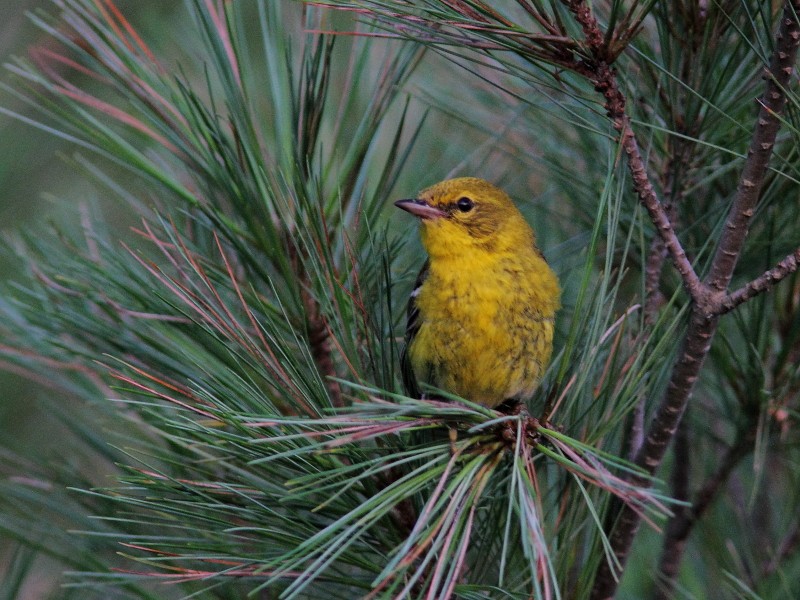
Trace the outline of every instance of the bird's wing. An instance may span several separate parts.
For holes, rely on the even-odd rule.
[[[420,392],[417,380],[411,364],[409,353],[410,346],[420,328],[421,324],[420,315],[416,300],[422,285],[427,277],[430,262],[426,261],[418,275],[415,284],[408,301],[407,308],[407,319],[405,337],[405,346],[401,358],[401,372],[404,386],[408,395],[415,398],[420,398]]]

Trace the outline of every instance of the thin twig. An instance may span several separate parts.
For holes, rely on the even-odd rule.
[[[628,165],[632,175],[634,186],[640,201],[647,211],[672,260],[682,279],[684,285],[692,299],[696,301],[705,294],[705,288],[696,273],[675,231],[665,208],[658,198],[654,188],[647,174],[647,170],[628,116],[625,112],[624,98],[617,87],[615,73],[608,67],[603,79],[619,97],[613,105],[616,113],[611,115],[615,125],[619,129],[623,148],[628,158]]]
[[[710,348],[719,320],[721,303],[697,277],[687,260],[666,216],[652,189],[628,118],[624,111],[623,98],[617,87],[613,70],[602,63],[598,72],[598,90],[604,93],[611,118],[621,134],[636,188],[654,223],[661,234],[686,287],[695,303],[679,359],[673,368],[667,389],[657,409],[644,443],[636,457],[636,463],[652,475],[661,463],[669,443],[674,436]],[[762,99],[758,123],[740,181],[739,190],[708,280],[721,294],[729,282],[747,232],[747,226],[759,194],[780,123],[778,116],[785,106],[784,90],[791,76],[800,37],[800,26],[797,20],[800,0],[791,0],[786,3],[781,22],[767,86]],[[630,507],[624,506],[610,538],[611,548],[623,569],[632,543],[641,520]],[[618,586],[618,573],[613,572],[607,560],[599,564],[591,596],[593,600],[613,598]]]
[[[306,329],[311,353],[315,363],[321,374],[325,379],[325,386],[328,392],[333,406],[339,408],[345,405],[340,385],[335,378],[337,375],[331,347],[331,334],[326,320],[320,309],[319,302],[304,288],[301,292],[307,320]]]
[[[696,273],[674,229],[664,206],[659,200],[654,187],[649,177],[629,116],[626,111],[626,100],[617,83],[615,69],[603,59],[606,53],[604,36],[596,19],[583,0],[571,0],[566,3],[583,29],[585,38],[595,57],[595,63],[590,66],[588,75],[594,84],[596,90],[605,97],[605,107],[615,129],[619,131],[621,144],[626,155],[635,190],[640,201],[647,211],[674,263],[690,296],[696,301],[706,295],[706,290]]]
[[[645,322],[648,326],[652,326],[654,322],[659,309],[664,304],[664,296],[659,287],[664,264],[665,260],[668,256],[668,252],[662,238],[657,236],[652,239],[649,247],[647,258],[644,269],[645,284],[644,315]]]
[[[741,304],[768,290],[785,278],[796,271],[800,265],[800,246],[794,252],[790,254],[778,263],[774,267],[735,291],[725,296],[720,305],[720,312],[723,314],[729,312]]]
[[[663,204],[667,217],[675,228],[677,222],[677,207],[680,196],[678,181],[681,170],[689,161],[692,146],[682,137],[671,137],[668,141],[668,160],[662,177],[663,183]],[[664,265],[669,253],[662,237],[657,235],[651,241],[644,270],[645,280],[644,317],[647,326],[651,328],[656,319],[656,315],[664,302],[664,296],[659,286]],[[688,66],[684,66],[684,71],[688,71]]]
[[[331,333],[325,317],[321,310],[320,304],[309,288],[310,281],[301,256],[302,251],[294,244],[288,241],[287,246],[292,266],[301,284],[300,291],[302,303],[305,314],[305,330],[312,358],[320,374],[324,379],[324,384],[331,400],[331,405],[337,408],[341,408],[345,405],[340,384],[336,381],[337,374],[331,346]],[[286,232],[288,240],[290,232]]]

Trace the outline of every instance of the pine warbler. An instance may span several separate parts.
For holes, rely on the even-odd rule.
[[[410,298],[403,366],[404,381],[411,394],[419,397],[418,382],[423,382],[489,407],[495,407],[508,399],[528,398],[538,385],[551,356],[555,313],[560,306],[560,291],[557,278],[536,246],[534,233],[506,193],[482,179],[466,177],[443,181],[422,191],[416,199],[399,200],[394,205],[420,218],[422,242],[429,256]]]

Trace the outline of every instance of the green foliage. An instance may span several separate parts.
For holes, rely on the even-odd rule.
[[[12,64],[8,91],[36,112],[15,115],[76,145],[73,163],[94,179],[99,195],[124,202],[139,218],[123,243],[94,214],[82,231],[23,236],[7,247],[20,272],[0,298],[4,360],[53,388],[43,410],[58,417],[81,457],[52,466],[45,456],[9,456],[0,470],[0,530],[20,547],[10,564],[6,596],[19,589],[38,554],[51,556],[66,572],[59,597],[340,598],[588,598],[599,566],[617,564],[607,533],[621,502],[654,526],[671,525],[699,504],[672,476],[671,490],[631,463],[645,423],[667,387],[692,306],[673,271],[647,273],[654,255],[654,227],[632,191],[624,150],[582,65],[593,54],[568,3],[520,1],[498,11],[476,0],[446,2],[352,1],[323,6],[272,0],[234,3],[186,2],[191,28],[176,66],[157,54],[110,2],[63,0],[58,17],[33,17],[50,40]],[[448,175],[449,169],[498,181],[522,202],[565,289],[553,363],[537,396],[515,411],[498,412],[458,399],[424,402],[403,395],[398,368],[405,299],[421,261],[404,221],[383,208]],[[798,279],[792,276],[772,295],[755,298],[723,322],[675,451],[691,457],[691,484],[701,491],[719,477],[713,500],[735,472],[737,489],[711,508],[691,546],[704,562],[686,566],[685,597],[775,597],[796,592],[796,562],[786,531],[797,530]],[[757,2],[714,2],[700,18],[693,3],[598,2],[597,10],[651,177],[698,272],[708,270],[751,138],[761,72],[773,49],[774,13]],[[736,278],[748,282],[798,246],[796,95],[791,91],[783,129]],[[649,566],[639,562],[622,588],[639,598],[654,589]],[[78,398],[88,411],[61,408],[65,398]],[[757,506],[773,505],[775,517],[757,519]],[[382,39],[387,33],[421,43]]]

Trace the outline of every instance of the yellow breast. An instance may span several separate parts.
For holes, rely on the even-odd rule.
[[[555,313],[559,305],[559,289],[556,277],[542,257],[532,246],[515,253],[472,253],[468,256],[432,259],[428,275],[416,299],[420,317],[420,328],[409,349],[412,367],[420,380],[478,403],[493,407],[510,398],[530,397],[538,384],[551,356]]]

